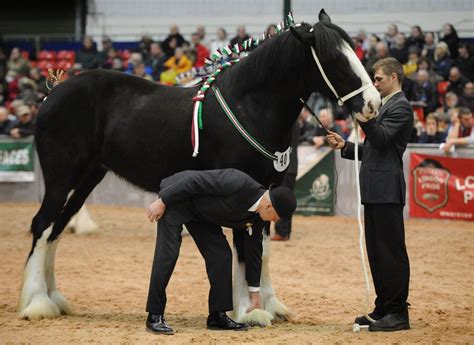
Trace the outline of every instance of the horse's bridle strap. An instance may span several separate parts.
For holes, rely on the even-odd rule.
[[[323,78],[327,85],[333,93],[338,100],[338,105],[342,106],[344,102],[371,87],[373,85],[370,83],[362,84],[362,86],[346,95],[342,97],[340,97],[335,89],[324,71],[324,70],[315,51],[314,47],[311,46],[311,49],[313,57],[320,72]]]

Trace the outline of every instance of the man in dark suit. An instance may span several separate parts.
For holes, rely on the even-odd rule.
[[[365,316],[357,317],[355,323],[369,326],[369,331],[392,331],[410,329],[407,304],[410,271],[405,242],[403,211],[406,188],[403,172],[402,157],[407,145],[413,125],[413,113],[410,105],[401,89],[403,74],[402,65],[392,57],[381,60],[374,64],[374,84],[381,94],[382,104],[378,117],[369,119],[360,115],[356,117],[366,136],[364,144],[358,147],[358,156],[362,161],[360,173],[361,199],[364,206],[365,230],[367,252],[376,293],[375,308],[369,317],[377,321],[372,322]],[[342,149],[342,158],[354,159],[355,147],[353,143],[345,142],[337,133],[331,133],[327,137],[331,146],[337,149]]]
[[[147,304],[148,317],[146,323],[147,330],[154,333],[173,334],[174,330],[166,324],[164,317],[166,302],[166,288],[178,258],[181,241],[182,224],[185,224],[204,258],[210,283],[208,329],[239,330],[246,329],[247,325],[235,322],[228,317],[225,312],[233,309],[232,298],[232,253],[220,226],[236,229],[248,229],[248,240],[245,244],[246,263],[251,269],[246,271],[246,277],[252,299],[259,288],[260,280],[262,245],[262,234],[257,231],[252,235],[252,225],[260,221],[277,221],[281,218],[288,218],[296,208],[296,200],[290,189],[283,187],[271,187],[267,190],[245,173],[235,169],[223,169],[203,171],[183,171],[161,181],[158,199],[147,208],[147,215],[150,221],[158,220],[158,233]]]

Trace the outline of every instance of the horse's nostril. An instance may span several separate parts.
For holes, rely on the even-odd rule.
[[[374,112],[374,107],[371,100],[370,102],[369,100],[367,107],[368,105],[369,112],[372,113]]]

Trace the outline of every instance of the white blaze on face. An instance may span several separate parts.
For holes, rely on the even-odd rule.
[[[356,75],[361,79],[363,85],[367,84],[371,84],[372,86],[363,91],[362,95],[364,100],[364,106],[362,111],[364,116],[373,117],[376,112],[377,114],[381,104],[380,94],[374,86],[361,62],[353,50],[347,42],[343,41],[341,52],[347,57],[351,67]],[[371,106],[369,108],[369,101]]]

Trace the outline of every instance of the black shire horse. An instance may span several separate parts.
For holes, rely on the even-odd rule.
[[[25,266],[18,317],[30,319],[52,318],[71,313],[71,307],[65,298],[56,288],[54,269],[55,252],[63,229],[70,219],[81,207],[89,194],[109,170],[142,189],[157,193],[161,179],[183,170],[196,169],[237,168],[249,174],[265,186],[282,181],[283,173],[275,170],[273,161],[260,153],[243,138],[229,120],[219,104],[213,91],[209,90],[202,106],[203,128],[200,132],[200,152],[196,159],[192,157],[191,129],[194,97],[200,86],[187,88],[164,86],[122,73],[103,70],[92,70],[80,74],[58,85],[40,107],[37,118],[36,146],[45,182],[45,194],[42,204],[31,225],[32,248]],[[332,23],[323,9],[315,26],[300,24],[274,38],[266,40],[249,55],[217,76],[215,83],[242,126],[270,152],[283,152],[290,146],[290,131],[302,107],[299,98],[307,99],[314,90],[334,97],[315,62],[313,49],[336,92],[342,96],[359,89],[347,102],[358,116],[372,116],[379,108],[380,98],[363,67],[351,48],[351,40],[342,29]],[[265,230],[261,298],[266,315],[271,315],[260,324],[268,324],[270,318],[276,315],[284,316],[287,310],[276,298],[270,282],[268,266],[268,230]],[[245,314],[245,298],[237,299],[235,307],[236,318],[242,320]],[[240,281],[240,292],[249,293],[242,287],[245,282],[242,272],[243,263],[239,263]],[[239,260],[243,257],[242,248],[238,248]],[[254,233],[263,229],[253,229]]]

